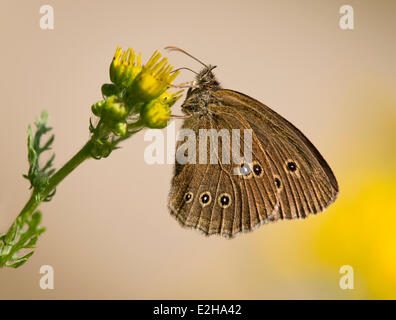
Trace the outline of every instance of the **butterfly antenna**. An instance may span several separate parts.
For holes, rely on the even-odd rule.
[[[173,73],[180,70],[188,70],[192,72],[197,75],[198,75],[198,72],[195,71],[189,68],[185,67],[181,67],[181,68],[176,69],[170,72]]]
[[[190,57],[201,64],[207,68],[209,67],[204,63],[184,50],[178,47],[174,46],[168,46],[164,48],[167,50],[172,51],[178,51],[183,53]]]

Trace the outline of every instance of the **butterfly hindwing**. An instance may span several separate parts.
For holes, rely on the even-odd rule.
[[[259,225],[268,221],[275,220],[280,217],[275,209],[279,208],[277,190],[269,162],[264,156],[264,150],[253,132],[253,151],[254,165],[260,167],[260,175],[251,171],[248,175],[236,174],[234,169],[239,169],[239,164],[231,161],[226,163],[222,160],[223,144],[228,148],[232,145],[230,138],[226,136],[219,140],[217,158],[214,164],[177,164],[173,180],[169,203],[171,214],[184,226],[195,228],[208,235],[213,234],[220,234],[227,237],[231,237],[242,231],[250,231]],[[184,124],[183,128],[192,129],[199,138],[199,129],[214,129],[218,132],[222,129],[227,129],[230,133],[232,129],[251,129],[248,123],[242,119],[236,122],[234,116],[227,108],[215,108],[209,117],[202,116],[198,119],[190,118]],[[207,151],[207,159],[210,159],[210,148],[214,146],[210,143]],[[205,195],[210,198],[207,204],[203,202]],[[240,150],[244,150],[243,138],[241,140]],[[252,171],[253,163],[248,164]],[[196,151],[199,152],[199,148],[196,144]]]

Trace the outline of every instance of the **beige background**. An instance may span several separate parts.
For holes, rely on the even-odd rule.
[[[0,298],[36,298],[43,299],[76,298],[144,299],[157,298],[362,298],[394,297],[396,278],[391,264],[396,260],[394,246],[385,252],[384,265],[390,273],[384,274],[377,259],[366,260],[378,250],[365,253],[360,241],[353,231],[378,229],[373,223],[359,228],[361,208],[344,209],[366,181],[370,186],[375,176],[386,177],[394,171],[396,56],[396,1],[203,1],[70,1],[2,0],[0,15],[1,50],[0,165],[0,232],[5,232],[28,198],[28,183],[20,176],[27,170],[26,151],[26,128],[43,109],[48,109],[56,135],[55,148],[57,169],[70,158],[87,139],[91,104],[100,99],[100,85],[108,81],[108,67],[117,45],[141,50],[146,60],[155,49],[162,49],[167,45],[179,45],[207,63],[218,65],[216,73],[224,87],[241,91],[269,105],[300,128],[320,150],[334,170],[341,187],[340,199],[326,213],[305,221],[285,222],[263,227],[232,240],[202,237],[198,232],[182,229],[167,212],[166,204],[172,172],[172,165],[147,165],[142,157],[147,144],[140,133],[128,141],[108,159],[86,162],[61,184],[53,201],[41,206],[47,230],[39,241],[37,251],[27,264],[16,270],[0,269]],[[353,222],[343,238],[338,239],[341,229],[328,227],[329,252],[317,247],[321,242],[316,233],[332,218],[342,227],[344,217],[353,212]],[[366,215],[379,220],[387,213],[396,214],[393,197],[376,200],[375,195],[383,192],[374,188],[372,205]],[[352,263],[355,270],[355,291],[344,291],[339,288],[339,266]],[[355,11],[355,31],[342,31],[338,25],[341,4],[351,4]],[[52,5],[55,12],[55,30],[46,32],[39,28],[39,7],[44,4]],[[55,290],[41,291],[39,268],[45,264],[53,265],[55,272]],[[179,53],[169,53],[170,62],[177,67],[186,66],[198,70],[200,65]],[[349,260],[349,252],[357,252],[362,251],[361,258]],[[345,255],[331,259],[339,251],[345,250],[350,243],[351,248]],[[376,201],[387,204],[383,212],[377,212]],[[190,80],[193,75],[185,71],[178,81]],[[364,268],[378,270],[377,277],[363,272]],[[388,191],[396,191],[395,184],[391,180]],[[386,228],[395,227],[394,220],[388,220]]]

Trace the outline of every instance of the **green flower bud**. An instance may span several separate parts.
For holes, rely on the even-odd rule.
[[[127,132],[127,123],[125,122],[116,122],[113,129],[114,134],[118,135],[119,136],[124,136]]]
[[[95,115],[100,117],[102,113],[103,107],[106,102],[107,101],[103,100],[101,101],[100,101],[92,105],[91,109],[92,111]]]
[[[120,100],[117,96],[110,96],[105,100],[105,104],[103,105],[102,110],[101,117],[104,118],[108,118],[112,120],[121,120],[125,118],[128,114],[128,110],[126,107]]]
[[[102,95],[106,97],[109,97],[113,95],[117,95],[118,91],[118,88],[113,84],[103,84],[101,88]]]
[[[93,141],[93,145],[91,151],[91,156],[95,159],[99,159],[108,157],[114,148],[114,145],[109,141],[104,140],[100,139],[97,139]]]
[[[171,111],[169,105],[163,103],[158,99],[154,100],[143,106],[140,113],[141,119],[145,125],[149,128],[156,128],[158,129],[165,128],[167,125],[171,115]]]

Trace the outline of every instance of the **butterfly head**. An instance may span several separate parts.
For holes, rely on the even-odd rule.
[[[218,66],[213,66],[209,65],[205,67],[197,74],[196,79],[196,84],[199,88],[200,89],[212,89],[218,87],[219,87],[220,83],[217,80],[212,71]]]
[[[208,112],[208,108],[209,104],[214,102],[213,99],[212,92],[220,88],[220,84],[217,80],[212,71],[216,66],[212,66],[208,65],[197,74],[195,82],[193,87],[189,88],[184,102],[182,105],[182,110],[186,113],[191,114],[196,113],[205,114]]]
[[[213,103],[213,99],[212,92],[220,88],[220,84],[214,76],[213,71],[216,67],[216,66],[207,65],[181,48],[173,46],[169,46],[164,49],[181,52],[190,57],[205,67],[198,73],[188,68],[179,68],[182,69],[188,69],[196,74],[196,78],[193,85],[188,89],[185,100],[181,106],[183,111],[188,114],[193,114],[195,113],[204,114],[208,113],[208,107],[210,103]]]

